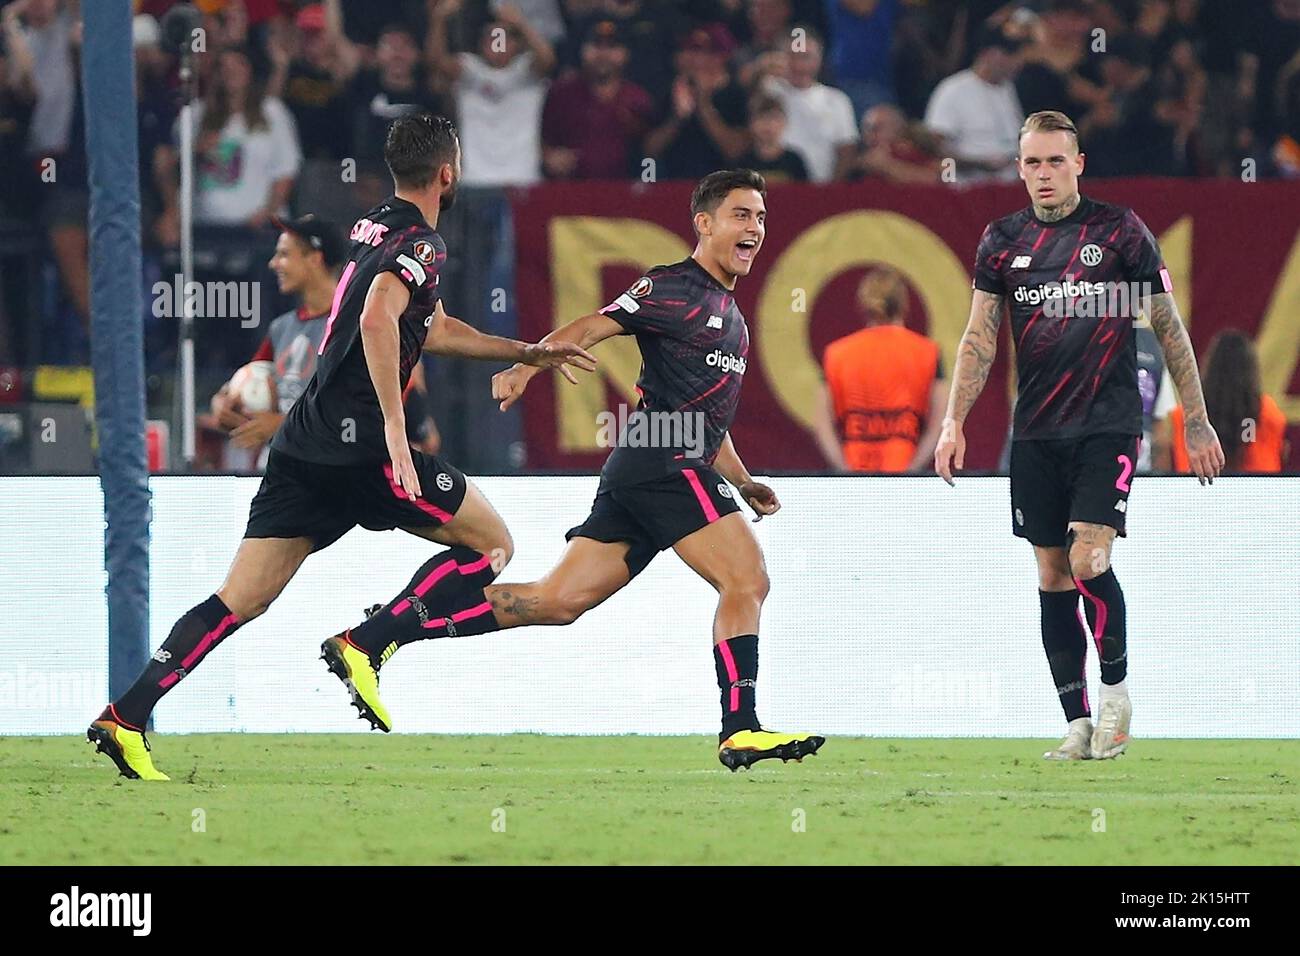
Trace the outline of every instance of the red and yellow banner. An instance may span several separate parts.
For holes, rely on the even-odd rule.
[[[893,265],[908,279],[912,300],[908,326],[937,340],[949,373],[969,311],[972,257],[986,223],[1025,205],[1026,197],[1019,185],[958,189],[867,183],[829,186],[776,185],[768,195],[767,238],[753,270],[737,287],[737,300],[750,325],[752,343],[741,406],[732,433],[745,462],[756,472],[819,470],[825,465],[808,431],[820,381],[819,360],[827,343],[858,328],[854,294],[861,275],[875,264]],[[1294,445],[1300,412],[1300,187],[1282,182],[1241,183],[1217,180],[1085,181],[1086,195],[1134,207],[1158,239],[1199,355],[1217,330],[1235,326],[1255,336],[1261,360],[1263,388],[1278,400],[1290,420]],[[689,212],[690,184],[550,184],[520,193],[513,200],[517,242],[517,287],[523,336],[531,339],[608,303],[652,265],[680,260],[695,247]],[[597,413],[619,402],[634,403],[639,359],[634,339],[613,339],[597,348],[602,370],[574,388],[549,375],[537,378],[525,403],[529,468],[596,471],[608,451],[597,444]],[[993,469],[1004,442],[1008,420],[1008,337],[1004,330],[998,362],[967,426],[968,469]]]

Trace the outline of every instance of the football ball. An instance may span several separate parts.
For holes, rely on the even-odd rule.
[[[274,363],[269,361],[255,361],[240,367],[231,378],[229,386],[230,391],[242,411],[247,414],[270,411],[275,407],[276,401],[274,373]]]

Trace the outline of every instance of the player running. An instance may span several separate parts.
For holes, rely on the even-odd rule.
[[[760,547],[736,501],[732,484],[759,517],[775,513],[781,506],[772,488],[753,480],[737,454],[728,431],[736,411],[749,348],[748,330],[734,298],[735,282],[750,271],[765,234],[765,182],[749,169],[710,173],[695,187],[690,206],[698,242],[691,256],[675,264],[655,267],[609,305],[548,334],[542,343],[587,348],[615,335],[635,334],[644,362],[638,386],[642,398],[605,465],[590,516],[566,535],[569,542],[558,564],[538,582],[489,586],[446,565],[415,577],[406,591],[355,629],[325,644],[327,656],[339,645],[363,652],[375,670],[400,647],[422,639],[465,636],[530,625],[569,624],[628,584],[659,552],[671,548],[720,594],[713,626],[715,668],[723,708],[718,759],[733,771],[767,758],[799,759],[820,749],[824,737],[763,730],[755,712],[759,618],[769,584]],[[518,365],[493,377],[493,394],[504,411],[521,397],[534,372]],[[359,690],[365,712],[385,713],[370,675]],[[654,423],[662,442],[643,444],[629,438],[636,431],[651,432]],[[692,441],[696,422],[702,429],[702,442]]]
[[[1154,237],[1133,210],[1079,196],[1078,179],[1085,166],[1074,124],[1062,112],[1047,111],[1030,114],[1021,129],[1018,168],[1032,205],[988,224],[977,250],[972,308],[961,342],[944,425],[935,456],[935,470],[951,485],[953,469],[963,468],[965,445],[963,424],[985,383],[994,360],[1004,305],[1009,307],[1018,378],[1010,468],[1013,532],[1033,544],[1038,567],[1043,645],[1069,728],[1063,743],[1043,756],[1061,760],[1114,758],[1128,746],[1132,708],[1125,682],[1127,666],[1125,599],[1109,561],[1115,535],[1124,536],[1127,505],[1143,427],[1133,320],[1139,303],[1149,318],[1186,411],[1186,441],[1192,466],[1202,483],[1211,482],[1225,464],[1222,449],[1207,417],[1195,356],[1172,294],[1172,285]],[[1085,675],[1087,640],[1077,606],[1081,595],[1100,660],[1102,686],[1098,721],[1092,725]]]
[[[436,288],[447,250],[436,229],[440,210],[450,208],[461,172],[457,130],[447,119],[424,114],[398,118],[389,129],[384,151],[396,193],[354,224],[350,255],[336,289],[313,377],[272,440],[265,476],[253,501],[245,536],[221,589],[181,617],[134,685],[90,725],[87,738],[115,762],[124,777],[167,780],[153,765],[143,730],[157,702],[236,629],[266,611],[310,553],[326,548],[358,524],[370,530],[401,529],[449,547],[426,564],[416,578],[423,581],[431,568],[454,569],[457,577],[481,587],[489,583],[511,557],[511,538],[499,515],[458,469],[440,458],[412,450],[407,438],[401,395],[423,350],[439,354],[556,368],[575,381],[566,363],[591,371],[595,360],[571,341],[528,344],[483,334],[445,313]],[[346,680],[364,687],[375,678],[364,655],[336,644],[329,651],[330,666]]]

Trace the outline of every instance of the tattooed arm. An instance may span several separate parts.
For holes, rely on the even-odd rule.
[[[1179,314],[1173,295],[1162,291],[1145,299],[1145,310],[1161,346],[1167,368],[1178,391],[1185,417],[1185,439],[1190,467],[1202,484],[1212,483],[1215,476],[1221,473],[1226,461],[1218,437],[1208,419],[1196,358],[1187,332]]]
[[[935,471],[949,483],[953,484],[952,471],[964,467],[965,441],[963,423],[984,387],[996,355],[998,335],[1002,318],[1004,297],[977,289],[973,293],[971,311],[966,330],[960,342],[946,414],[935,453]]]

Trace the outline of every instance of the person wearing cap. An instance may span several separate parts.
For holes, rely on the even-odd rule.
[[[696,27],[682,38],[676,57],[677,75],[666,103],[661,107],[659,124],[645,137],[645,152],[657,162],[656,175],[658,179],[698,179],[717,169],[733,166],[749,147],[748,108],[745,92],[731,77],[727,61],[735,45],[729,33],[717,23],[706,27]]]
[[[293,26],[300,40],[296,45],[292,41],[293,30],[271,31],[268,36],[267,51],[275,67],[267,91],[282,99],[293,113],[304,158],[338,161],[348,155],[352,140],[344,133],[342,118],[347,114],[349,103],[348,89],[361,64],[360,50],[343,33],[342,13],[337,0],[326,3],[315,3],[302,7],[295,16]]]
[[[218,52],[216,67],[205,98],[195,105],[195,223],[205,225],[261,227],[285,210],[302,162],[294,120],[284,102],[266,94],[267,66],[252,48],[228,47]]]
[[[546,176],[553,179],[621,179],[634,172],[634,161],[653,113],[653,100],[644,89],[624,77],[629,55],[619,21],[605,19],[592,22],[581,46],[581,68],[564,76],[552,84],[543,109],[541,133],[543,166]]]
[[[298,306],[270,321],[265,338],[250,361],[273,361],[277,407],[266,412],[244,413],[226,382],[214,396],[210,404],[215,426],[229,434],[236,448],[262,450],[305,387],[314,371],[317,353],[332,306],[335,288],[348,248],[335,225],[309,216],[276,222],[281,230],[268,266],[275,275],[280,293],[298,297]]]
[[[548,75],[557,61],[552,46],[512,3],[498,3],[495,14],[482,28],[478,53],[450,53],[447,38],[447,19],[461,9],[462,0],[443,0],[431,12],[428,47],[435,68],[451,86],[455,99],[462,141],[462,183],[472,186],[528,185],[539,181],[541,172],[540,128]]]
[[[981,34],[972,66],[941,81],[930,98],[925,115],[925,126],[943,139],[945,156],[957,159],[957,181],[965,183],[990,180],[1016,180],[1016,161],[1020,129],[1025,116],[1013,81],[1019,66],[1019,42],[996,29],[988,28]]]

